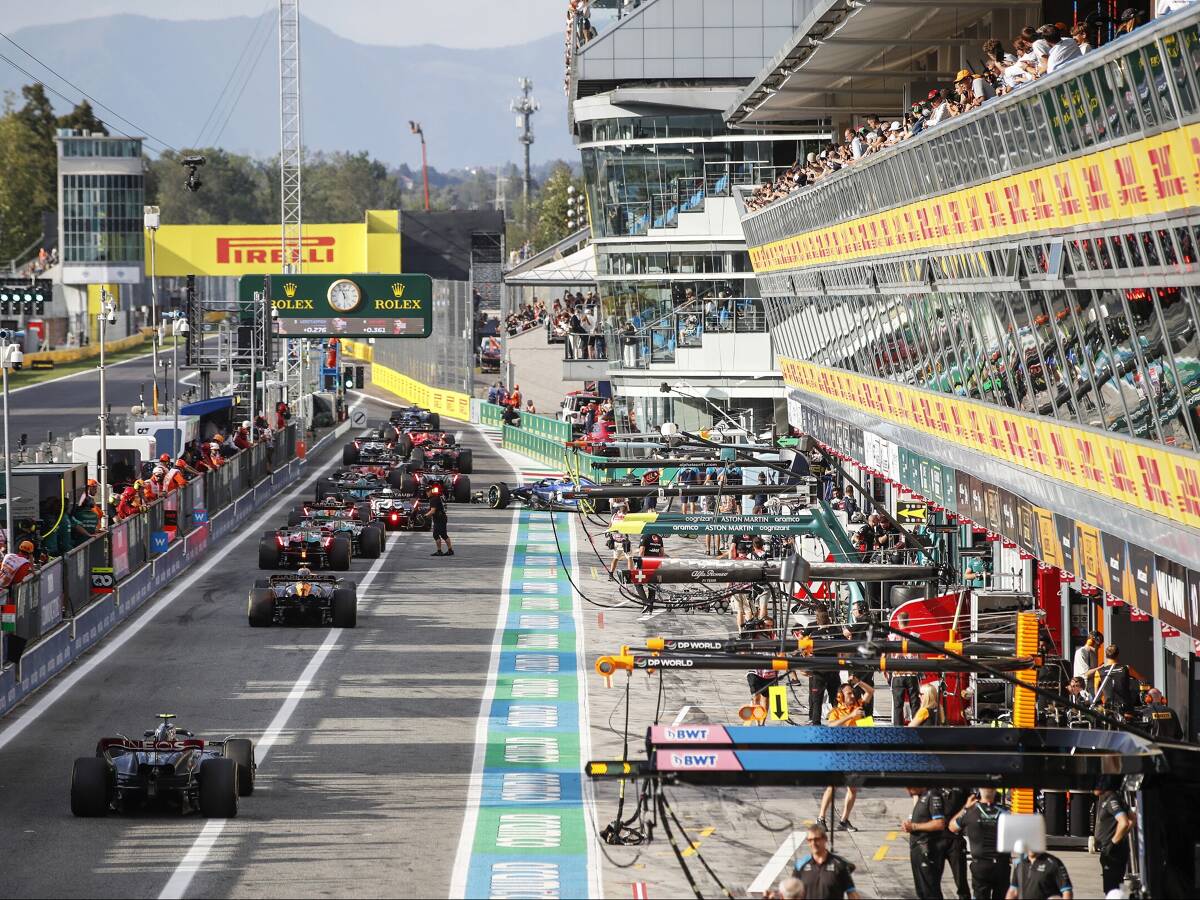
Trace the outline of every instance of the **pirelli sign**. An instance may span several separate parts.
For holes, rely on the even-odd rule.
[[[278,334],[285,337],[317,337],[332,336],[352,338],[374,337],[425,338],[432,333],[433,281],[426,275],[397,274],[393,275],[246,275],[239,280],[239,300],[250,302],[256,293],[264,291],[276,318]]]

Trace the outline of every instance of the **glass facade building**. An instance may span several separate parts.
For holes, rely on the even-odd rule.
[[[141,141],[133,138],[103,136],[63,130],[56,136],[59,149],[58,169],[60,242],[62,259],[67,265],[101,263],[140,264],[144,257],[143,209],[145,196]]]

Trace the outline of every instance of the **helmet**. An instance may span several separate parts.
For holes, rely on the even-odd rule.
[[[244,428],[249,429],[251,425],[251,424],[250,420],[243,420],[241,427]]]
[[[35,548],[34,544],[28,540],[23,540],[18,546],[19,551],[23,553],[30,553],[34,552]]]
[[[170,454],[165,452],[159,456],[159,461],[165,464],[169,464],[171,460]]]
[[[302,566],[297,571],[297,575],[302,578],[307,578],[312,577],[312,570],[306,566]]]
[[[152,474],[155,476],[161,476],[165,475],[166,471],[164,467],[160,465],[155,467]]]

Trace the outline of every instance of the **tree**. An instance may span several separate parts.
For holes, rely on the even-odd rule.
[[[89,131],[94,134],[108,135],[109,133],[104,123],[97,118],[89,101],[84,98],[75,106],[69,114],[59,117],[57,121],[58,127]]]
[[[560,163],[551,171],[540,193],[535,210],[537,214],[533,237],[533,243],[536,249],[544,248],[567,236],[571,230],[567,224],[569,188],[574,187],[577,193],[582,188],[573,178],[570,168],[564,163]]]
[[[12,99],[10,94],[6,99],[4,113],[0,118],[0,192],[0,260],[6,261],[24,253],[40,234],[41,213],[45,203],[44,188],[39,175],[39,167],[44,161],[44,146],[28,124],[12,109]]]
[[[30,148],[29,159],[36,188],[32,202],[36,212],[55,212],[57,203],[57,162],[54,138],[57,121],[53,108],[41,83],[22,86],[21,93],[26,103],[14,115],[29,131],[33,144]]]

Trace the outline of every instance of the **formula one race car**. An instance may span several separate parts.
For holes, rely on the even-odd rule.
[[[464,503],[470,502],[472,497],[470,480],[467,475],[433,468],[414,471],[407,466],[402,471],[402,480],[399,491],[406,496],[427,496],[435,486],[447,500]]]
[[[306,568],[301,568],[296,574],[273,575],[268,579],[258,579],[249,594],[248,607],[248,619],[250,627],[261,627],[301,623],[339,628],[352,628],[356,626],[357,608],[356,584],[332,575],[319,575]]]
[[[352,539],[348,534],[336,534],[332,528],[301,525],[295,528],[287,527],[274,531],[264,532],[259,544],[259,569],[271,569],[310,566],[345,571],[349,569],[352,555]]]
[[[94,756],[77,758],[73,767],[70,792],[72,814],[82,817],[100,817],[111,811],[126,812],[157,802],[181,811],[194,810],[209,818],[233,818],[238,813],[238,797],[253,794],[256,764],[253,743],[247,739],[230,737],[208,742],[173,724],[174,714],[160,714],[161,724],[138,741],[121,735],[99,739]]]
[[[494,509],[503,509],[515,501],[523,503],[531,509],[556,511],[578,511],[580,501],[573,499],[564,499],[561,494],[576,488],[576,482],[564,477],[547,477],[533,482],[512,486],[502,483],[491,484],[481,499]],[[609,500],[599,499],[594,502],[596,512],[608,512]],[[593,487],[598,485],[593,480],[581,477],[578,482],[578,487]]]
[[[397,452],[395,441],[386,440],[377,436],[372,438],[358,438],[343,446],[342,456],[343,464],[348,466],[358,463],[369,465],[394,465],[400,461],[401,457]]]
[[[333,498],[328,498],[321,502],[310,506],[293,509],[289,515],[289,524],[304,528],[318,528],[324,531],[331,531],[335,538],[341,536],[350,538],[354,555],[372,559],[380,557],[386,542],[386,533],[383,523],[372,520],[370,503],[355,503]],[[299,523],[292,522],[297,512],[308,513],[299,517]]]
[[[370,502],[377,522],[382,522],[387,531],[398,530],[430,530],[432,526],[428,504],[416,497],[404,498],[397,492],[387,489],[374,497]]]
[[[444,433],[439,433],[443,439],[439,443],[429,442],[414,446],[408,457],[408,466],[416,471],[427,468],[437,468],[469,474],[473,471],[473,455],[471,449],[463,447]]]
[[[446,433],[436,429],[418,428],[408,428],[398,431],[396,441],[396,451],[408,459],[416,448],[425,448],[444,445],[452,439]]]
[[[374,493],[389,487],[402,489],[405,472],[400,468],[385,469],[381,467],[354,467],[347,469],[338,469],[327,477],[316,479],[315,500],[320,503],[329,497],[350,497],[356,500],[366,500]]]
[[[440,415],[423,408],[414,406],[393,410],[390,414],[388,422],[398,430],[402,431],[409,428],[421,428],[433,430],[440,430]]]

